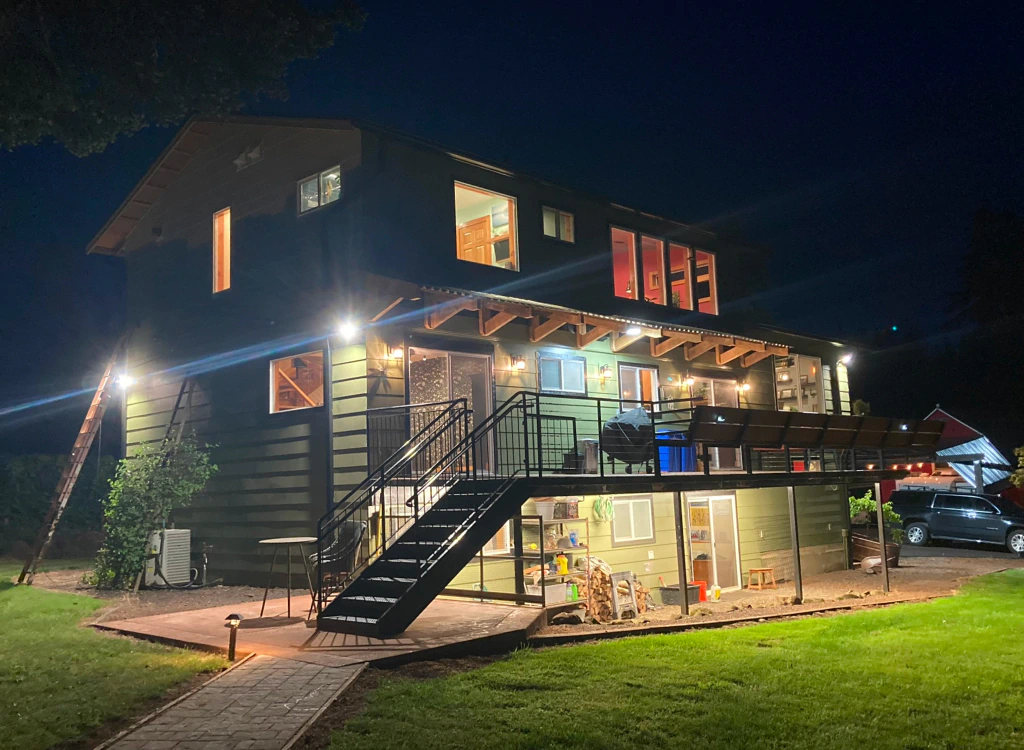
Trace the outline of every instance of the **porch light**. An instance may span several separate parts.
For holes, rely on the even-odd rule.
[[[737,384],[736,389],[740,392],[747,392],[751,390],[751,386],[748,382],[744,382],[740,384]]]
[[[613,373],[612,368],[608,365],[604,365],[600,370],[599,374],[602,379],[607,379],[611,378]]]
[[[511,358],[511,369],[521,371],[525,370],[526,366],[525,358],[521,355],[513,355]]]
[[[389,350],[389,358],[393,360],[402,360],[404,357],[404,349],[401,347],[397,347]]]
[[[341,322],[338,328],[338,334],[346,341],[350,341],[355,338],[359,330],[358,326],[351,320],[346,320]]]
[[[137,383],[137,379],[125,373],[121,373],[116,378],[116,383],[121,389],[126,389]]]
[[[846,353],[840,358],[840,362],[844,364],[844,365],[848,365],[852,362],[853,358],[853,353]]]
[[[639,336],[642,332],[642,327],[634,325],[628,327],[625,332],[626,335],[631,336]]]
[[[689,375],[684,379],[683,384],[688,387],[692,387],[695,383],[695,379]]]

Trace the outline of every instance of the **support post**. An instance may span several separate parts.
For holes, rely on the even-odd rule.
[[[525,567],[523,557],[524,553],[523,540],[523,525],[521,516],[515,516],[512,520],[513,552],[515,557],[514,568],[515,585],[517,594],[525,594],[526,590],[525,585]]]
[[[881,554],[880,553],[883,578],[883,591],[888,594],[890,591],[890,584],[885,535],[885,526],[880,484],[875,482],[874,488],[874,492],[876,500],[877,516],[879,531],[879,539]]]
[[[802,576],[799,549],[799,542],[797,512],[795,493],[795,489],[792,485],[787,488],[790,522],[791,537],[793,552],[794,582],[795,588],[795,595],[798,603],[802,603],[803,599]]]
[[[674,492],[674,509],[677,546],[677,561],[679,577],[680,597],[680,604],[681,614],[685,616],[689,615],[688,608],[688,599],[687,576],[685,556],[685,540],[682,507],[682,500],[683,496],[681,492]]]

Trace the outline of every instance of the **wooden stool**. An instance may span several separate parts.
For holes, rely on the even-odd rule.
[[[776,589],[777,585],[774,577],[773,568],[749,568],[747,589],[751,589],[762,590],[766,587]]]

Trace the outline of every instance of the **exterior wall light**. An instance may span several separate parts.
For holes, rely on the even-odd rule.
[[[243,618],[240,614],[231,613],[226,618],[226,626],[230,629],[228,653],[228,660],[232,662],[236,660],[236,645],[237,633],[240,623]]]
[[[522,371],[526,369],[526,363],[525,358],[521,355],[513,355],[510,360],[511,365],[511,369],[515,370]]]
[[[402,360],[404,357],[404,349],[400,346],[389,350],[389,359],[396,360]]]
[[[126,389],[136,384],[137,379],[126,373],[123,373],[116,376],[115,382],[121,389]]]
[[[751,390],[751,386],[748,382],[744,382],[740,384],[737,384],[736,389],[740,392],[748,392]]]
[[[352,320],[345,320],[338,325],[338,335],[347,342],[352,341],[359,332],[358,326]]]
[[[840,358],[840,362],[845,365],[849,365],[853,360],[853,353],[846,353]]]
[[[626,335],[633,336],[639,336],[642,332],[642,328],[638,326],[633,325],[628,327],[625,332]]]
[[[683,385],[689,387],[693,387],[695,383],[695,379],[691,376],[687,375],[687,376],[683,381]]]
[[[608,379],[612,377],[613,373],[611,366],[605,365],[600,368],[599,374],[601,379]]]

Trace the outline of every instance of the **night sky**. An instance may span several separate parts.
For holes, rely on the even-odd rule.
[[[341,35],[335,48],[316,61],[296,63],[290,75],[291,100],[253,105],[248,114],[351,118],[375,121],[634,207],[707,227],[771,249],[771,293],[758,300],[783,326],[831,336],[862,336],[896,325],[924,331],[937,329],[945,319],[976,208],[1024,212],[1024,62],[1019,41],[1022,18],[976,9],[970,14],[939,13],[931,3],[898,12],[857,7],[839,12],[789,6],[772,16],[752,7],[722,9],[703,4],[615,3],[614,10],[576,3],[441,3],[363,3],[369,15],[363,32]],[[0,242],[5,268],[0,281],[0,408],[91,384],[123,319],[123,273],[116,259],[84,256],[86,244],[170,140],[173,129],[150,129],[83,160],[51,145],[0,154]],[[0,451],[63,450],[83,412],[79,401],[0,416]]]

